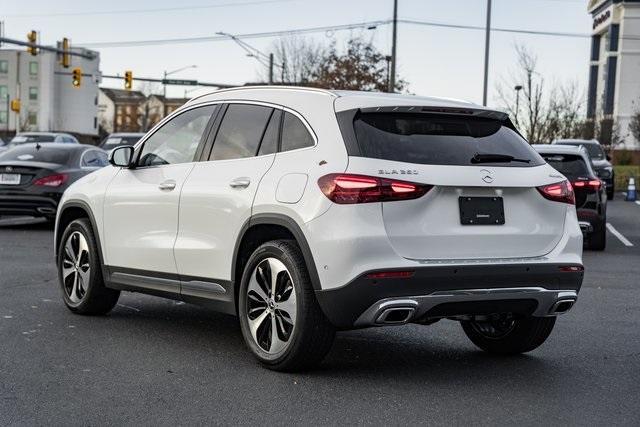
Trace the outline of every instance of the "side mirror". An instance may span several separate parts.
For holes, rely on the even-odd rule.
[[[134,146],[121,146],[112,150],[109,155],[109,163],[114,166],[119,167],[130,167],[133,159],[134,151]]]

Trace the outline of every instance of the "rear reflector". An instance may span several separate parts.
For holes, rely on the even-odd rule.
[[[351,204],[406,200],[419,198],[428,192],[433,186],[429,185],[362,175],[350,174],[330,174],[322,177],[318,180],[318,184],[321,190],[329,199],[338,204]]]
[[[558,268],[562,272],[580,272],[584,271],[584,267],[582,266],[562,266]]]
[[[571,204],[575,204],[575,195],[572,186],[570,182],[565,180],[565,181],[560,182],[544,186],[537,187],[537,189],[543,197],[549,200],[565,203]]]
[[[414,273],[413,271],[383,271],[377,272],[367,274],[366,278],[373,279],[399,278],[405,278],[412,277]]]
[[[43,186],[58,187],[64,184],[68,179],[68,174],[54,174],[56,175],[45,176],[47,177],[40,178],[34,181],[33,185]]]

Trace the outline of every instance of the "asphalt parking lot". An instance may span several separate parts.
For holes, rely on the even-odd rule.
[[[260,367],[245,349],[236,319],[193,306],[126,292],[110,315],[103,317],[84,317],[71,314],[61,302],[52,255],[52,231],[49,224],[0,219],[0,425],[112,425],[231,424],[405,424],[640,425],[640,204],[625,202],[619,197],[609,205],[609,221],[623,240],[610,233],[605,253],[585,252],[586,275],[579,301],[572,311],[560,317],[551,337],[543,346],[528,355],[511,358],[490,357],[477,350],[464,335],[458,324],[447,320],[430,326],[391,327],[340,333],[329,356],[317,371],[296,375],[271,372]]]

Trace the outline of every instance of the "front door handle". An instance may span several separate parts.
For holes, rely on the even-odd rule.
[[[232,188],[245,188],[249,186],[251,181],[250,182],[250,178],[246,177],[240,177],[231,181],[229,184]]]
[[[176,188],[176,182],[173,180],[168,180],[161,182],[158,186],[158,188],[161,190],[166,190],[170,191]]]

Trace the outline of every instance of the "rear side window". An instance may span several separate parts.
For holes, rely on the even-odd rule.
[[[480,165],[509,166],[526,167],[544,164],[543,160],[528,143],[513,130],[505,126],[499,121],[490,119],[433,114],[389,113],[362,113],[355,116],[353,125],[358,146],[362,156],[409,163],[436,165],[456,165],[460,166],[479,165],[471,160],[477,155],[490,155],[510,156],[524,161],[484,162]]]
[[[215,139],[211,155],[209,160],[222,160],[243,158],[255,156],[271,115],[272,108],[262,106],[245,104],[231,104],[228,107]]]
[[[574,180],[578,178],[590,178],[591,176],[589,169],[581,156],[566,154],[540,154],[548,164],[571,180]]]
[[[81,166],[84,167],[102,167],[107,166],[108,162],[106,153],[101,152],[96,150],[90,150],[86,151],[82,157]]]
[[[301,148],[310,147],[314,145],[314,141],[308,130],[301,120],[291,113],[285,112],[284,115],[284,119],[282,129],[282,140],[281,151],[288,151]]]

